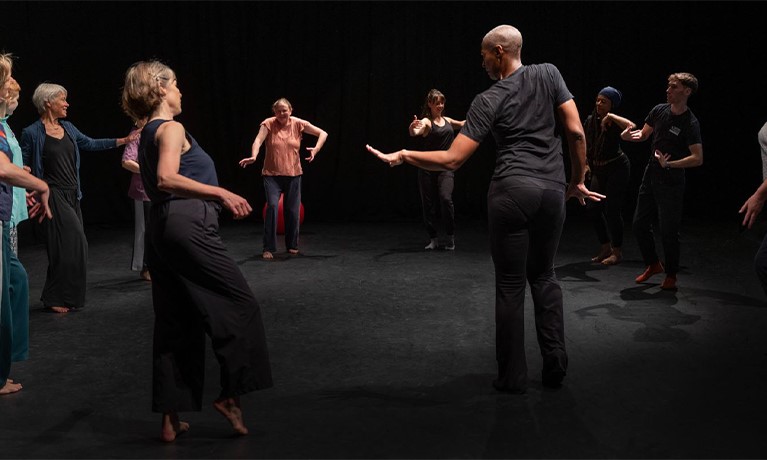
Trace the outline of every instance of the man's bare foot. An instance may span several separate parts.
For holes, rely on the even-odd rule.
[[[49,309],[57,313],[67,313],[71,310],[67,307],[59,306],[53,306],[49,307]]]
[[[162,420],[161,439],[165,442],[172,442],[180,435],[188,431],[189,429],[189,423],[179,420],[178,413],[172,412],[163,414]]]
[[[12,379],[7,379],[4,385],[0,389],[0,395],[10,394],[18,392],[22,389],[22,385],[19,383],[14,383]]]
[[[274,258],[273,254],[269,251],[264,251],[262,255],[262,258],[266,260],[271,260]]]
[[[600,263],[607,258],[612,254],[611,248],[609,243],[602,245],[598,254],[591,258],[591,262],[596,263]]]
[[[297,255],[299,252],[299,250],[297,249],[289,249],[288,252],[292,255]]]
[[[621,248],[613,248],[610,256],[600,262],[604,265],[616,265],[622,261],[622,252]]]
[[[225,416],[232,426],[235,432],[240,435],[244,435],[248,433],[248,429],[244,425],[241,412],[239,398],[225,398],[214,401],[213,405],[215,409]]]

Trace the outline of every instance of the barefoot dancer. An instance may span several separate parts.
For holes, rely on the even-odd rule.
[[[607,266],[619,263],[622,259],[623,230],[624,224],[621,212],[630,177],[630,161],[621,149],[620,138],[622,130],[635,128],[635,123],[612,112],[621,104],[622,92],[609,86],[601,89],[597,96],[594,109],[584,123],[587,148],[587,159],[591,174],[591,191],[604,194],[608,197],[598,202],[588,202],[587,207],[601,246],[599,253],[590,260]]]
[[[139,149],[140,170],[145,189],[152,202],[147,241],[148,263],[152,278],[152,289],[155,318],[152,410],[163,413],[161,438],[169,443],[190,426],[179,420],[178,411],[201,411],[204,378],[205,334],[210,334],[214,353],[220,365],[221,393],[212,406],[226,417],[237,434],[246,434],[239,398],[243,394],[272,386],[271,371],[259,306],[237,265],[230,257],[218,233],[218,215],[222,206],[232,213],[237,220],[245,217],[253,210],[245,199],[218,186],[215,167],[210,157],[174,117],[181,113],[181,96],[173,70],[156,60],[135,63],[126,73],[122,108],[135,119],[148,117],[149,121],[143,129]]]
[[[315,147],[306,147],[310,155],[304,159],[311,163],[320,151],[328,136],[327,132],[302,119],[292,116],[292,105],[286,98],[280,98],[271,105],[274,116],[262,121],[256,138],[253,143],[251,156],[240,160],[239,165],[244,168],[256,161],[261,145],[266,142],[266,153],[262,172],[267,204],[266,218],[264,224],[262,259],[273,260],[273,254],[276,250],[276,234],[278,214],[279,195],[284,192],[285,243],[290,254],[298,254],[302,171],[299,152],[303,132],[318,137]]]
[[[2,286],[0,290],[0,395],[15,393],[22,389],[22,385],[9,378],[11,363],[26,360],[28,356],[29,342],[28,326],[29,322],[29,296],[27,272],[12,249],[10,234],[10,225],[13,201],[13,186],[33,191],[37,198],[29,197],[28,203],[37,202],[29,211],[29,217],[41,216],[39,221],[52,216],[48,205],[49,189],[45,182],[36,178],[12,162],[13,150],[21,151],[12,133],[0,125],[0,238],[3,242],[0,246],[0,275]],[[11,100],[8,83],[11,78],[12,62],[10,54],[0,54],[0,118],[6,117]],[[20,206],[26,206],[23,201]]]

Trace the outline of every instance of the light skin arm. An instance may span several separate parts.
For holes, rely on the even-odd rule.
[[[131,172],[136,174],[140,173],[140,168],[139,163],[133,160],[123,160],[122,163],[122,167],[127,170]]]
[[[29,210],[29,216],[32,218],[39,216],[38,222],[42,222],[44,218],[52,219],[52,214],[48,204],[49,194],[49,189],[47,184],[23,169],[13,164],[5,154],[0,153],[0,181],[4,182],[10,185],[30,190],[32,190],[33,194],[27,196],[27,204],[31,206]]]
[[[655,150],[654,155],[662,167],[675,169],[688,168],[700,166],[703,164],[703,155],[702,144],[694,144],[689,146],[690,155],[686,157],[676,160],[670,160],[670,154],[665,154],[659,150]]]
[[[255,163],[260,150],[261,146],[265,140],[268,134],[268,130],[265,125],[261,125],[258,133],[252,145],[251,150],[251,156],[244,158],[240,160],[239,165],[244,168],[251,164]]]
[[[157,171],[158,189],[182,197],[219,201],[224,207],[233,213],[235,219],[241,219],[249,215],[252,209],[248,202],[243,198],[223,188],[198,182],[179,174],[181,156],[187,144],[184,127],[179,123],[174,121],[163,124],[157,131],[156,140],[159,150],[159,157]]]
[[[621,134],[621,139],[625,141],[634,142],[641,142],[647,140],[653,132],[653,128],[648,124],[644,124],[643,128],[640,130],[636,130],[632,128],[626,128]]]
[[[420,136],[424,137],[428,135],[431,129],[431,122],[428,118],[418,119],[415,114],[413,120],[409,126],[408,130],[411,137],[416,137]]]
[[[444,117],[454,130],[458,130],[464,126],[465,122],[465,120],[456,120],[449,117]]]
[[[127,144],[131,142],[137,141],[140,137],[142,131],[138,130],[134,132],[123,138],[120,138],[116,139],[116,143],[118,147],[119,146]]]
[[[764,203],[767,198],[767,180],[765,180],[758,188],[752,196],[748,198],[738,212],[742,214],[745,213],[742,225],[750,229],[751,229],[757,217],[763,209]]]
[[[309,152],[309,157],[304,158],[309,162],[312,162],[323,146],[328,136],[327,132],[309,123],[304,127],[304,132],[318,137],[318,139],[314,147],[306,147]]]
[[[567,190],[566,199],[574,197],[583,205],[585,205],[585,198],[594,201],[599,201],[606,196],[588,190],[584,183],[586,170],[586,142],[584,132],[574,100],[571,99],[557,107],[557,114],[561,122],[564,129],[571,161],[571,178]]]

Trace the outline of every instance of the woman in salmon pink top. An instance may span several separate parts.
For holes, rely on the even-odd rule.
[[[298,254],[298,242],[301,198],[301,186],[302,170],[299,152],[303,133],[318,137],[315,146],[305,148],[308,152],[307,161],[312,162],[323,146],[328,136],[327,132],[302,119],[292,116],[292,106],[286,98],[279,98],[272,106],[273,116],[261,122],[259,131],[252,145],[252,155],[239,161],[239,165],[244,168],[256,161],[261,145],[265,143],[266,149],[262,174],[267,203],[266,216],[264,223],[263,250],[262,258],[273,259],[276,248],[276,235],[278,215],[278,206],[280,195],[284,194],[285,243],[288,252],[293,255]]]

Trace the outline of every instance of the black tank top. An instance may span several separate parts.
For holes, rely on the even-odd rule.
[[[444,125],[441,127],[435,124],[432,119],[432,128],[427,136],[423,138],[423,148],[425,151],[446,150],[451,146],[455,136],[454,131],[451,124],[443,116]]]
[[[164,123],[171,120],[151,120],[143,129],[140,140],[138,156],[142,180],[146,192],[152,202],[159,202],[181,198],[160,190],[157,185],[157,168],[159,157],[159,149],[155,139],[157,129]],[[184,133],[191,146],[189,150],[180,157],[179,174],[188,178],[204,184],[218,186],[217,176],[214,163],[211,158],[188,132]]]

